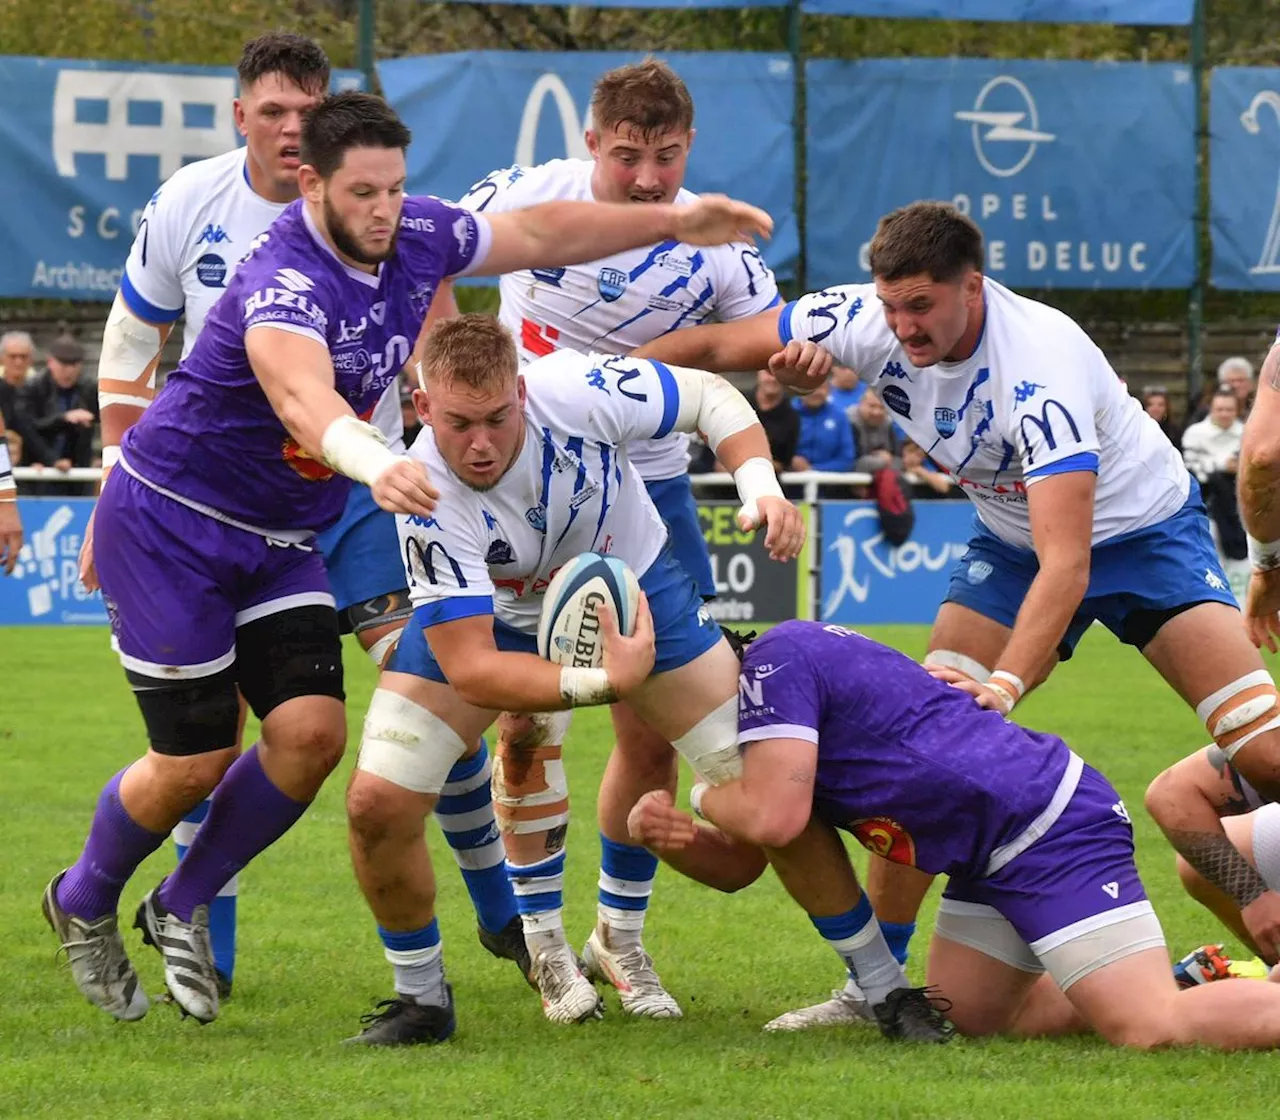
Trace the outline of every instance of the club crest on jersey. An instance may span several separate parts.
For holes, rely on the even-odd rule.
[[[513,563],[515,559],[511,545],[506,541],[499,539],[495,539],[490,544],[486,553],[485,562],[489,565],[503,565]]]
[[[525,517],[530,526],[540,533],[546,533],[546,512],[544,507],[540,505],[526,510]]]
[[[915,862],[914,840],[901,824],[886,815],[854,820],[849,826],[849,831],[868,850],[892,862],[913,866]]]
[[[227,271],[226,262],[219,255],[212,253],[206,253],[199,258],[196,263],[196,275],[199,282],[204,286],[212,288],[224,288]]]
[[[934,411],[934,421],[936,430],[943,439],[949,438],[957,431],[958,415],[955,409],[944,407],[937,407]]]
[[[610,268],[602,268],[598,274],[597,287],[601,298],[607,302],[614,302],[623,295],[627,287],[629,280],[628,274],[618,269]]]
[[[895,384],[888,384],[881,389],[881,397],[885,405],[894,412],[909,419],[911,414],[911,404],[907,393],[899,386]]]

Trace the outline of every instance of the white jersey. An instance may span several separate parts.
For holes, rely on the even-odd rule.
[[[243,258],[248,254],[256,237],[265,232],[289,204],[267,201],[251,188],[247,167],[247,147],[181,167],[153,196],[145,209],[122,276],[120,292],[127,306],[140,320],[165,325],[185,315],[182,358],[189,354],[212,306],[222,295]],[[403,424],[397,385],[394,381],[378,403],[370,420],[388,437],[394,450],[403,450]]]
[[[494,613],[498,621],[526,634],[536,633],[545,589],[559,567],[582,552],[594,551],[619,557],[641,577],[659,556],[668,533],[627,454],[630,442],[668,434],[679,409],[679,388],[668,367],[640,359],[581,354],[565,350],[532,362],[524,370],[527,391],[523,447],[508,472],[488,491],[474,491],[452,473],[439,452],[431,427],[424,427],[408,453],[424,463],[440,495],[437,513],[431,518],[396,516],[412,601],[420,623],[425,627],[471,615]]]
[[[668,240],[652,247],[629,250],[598,261],[566,267],[526,270],[501,276],[499,318],[515,336],[522,360],[526,363],[562,347],[585,353],[625,354],[671,331],[711,320],[727,321],[753,316],[780,301],[775,278],[753,245],[738,242],[706,249]],[[551,201],[593,201],[591,181],[594,161],[563,159],[528,168],[514,167],[495,172],[472,187],[459,204],[475,211],[505,211]],[[675,433],[659,441],[649,441],[629,449],[631,461],[646,480],[673,479],[688,469],[688,437]],[[698,196],[682,188],[676,199],[681,203],[694,202]]]
[[[1190,479],[1180,456],[1137,400],[1130,396],[1101,351],[1069,316],[985,278],[986,324],[973,356],[920,369],[913,366],[885,319],[874,284],[838,286],[806,295],[783,308],[778,329],[783,344],[794,338],[818,342],[877,389],[899,426],[966,491],[986,527],[1003,541],[1023,549],[1033,548],[1026,488],[1056,473],[1091,469],[1097,473],[1093,544],[1154,524],[1175,514],[1188,499]]]

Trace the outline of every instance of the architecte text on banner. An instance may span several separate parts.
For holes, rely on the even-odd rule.
[[[1217,288],[1232,290],[1280,291],[1280,70],[1273,67],[1218,67],[1212,71],[1210,103],[1210,223],[1212,247],[1211,282]]]
[[[585,138],[592,84],[606,70],[643,58],[643,54],[478,51],[387,60],[376,67],[386,96],[412,130],[415,138],[408,152],[408,190],[457,199],[493,171],[516,165],[526,166],[559,158],[589,158]],[[761,253],[780,278],[793,277],[799,245],[796,219],[793,126],[794,88],[791,58],[782,54],[666,52],[662,56],[686,81],[695,104],[696,140],[691,150],[686,187],[696,192],[731,194],[766,209],[776,222],[772,238],[760,244]]]
[[[1196,190],[1193,87],[1189,67],[1175,64],[1107,63],[955,59],[812,60],[807,63],[807,184],[808,285],[812,288],[869,279],[868,248],[879,217],[919,198],[949,200],[976,220],[986,235],[988,273],[1005,284],[1027,288],[1186,288],[1194,279],[1194,221]]]
[[[145,206],[160,185],[185,163],[222,154],[241,143],[232,114],[238,85],[234,68],[160,65],[0,56],[0,148],[11,155],[0,178],[0,296],[111,301]],[[361,88],[364,78],[356,71],[340,71],[333,74],[333,89]]]

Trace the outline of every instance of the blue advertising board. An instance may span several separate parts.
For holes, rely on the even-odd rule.
[[[1189,68],[1182,65],[961,59],[895,59],[854,61],[814,60],[807,63],[807,220],[809,288],[869,279],[868,246],[880,216],[920,198],[949,200],[976,220],[986,234],[988,274],[1008,285],[1038,288],[1179,288],[1191,285],[1195,274],[1196,147],[1194,137],[1194,91]]]
[[[0,625],[21,625],[108,624],[107,613],[100,593],[88,593],[80,583],[78,557],[85,530],[95,504],[91,498],[19,498],[18,506],[25,532],[25,540],[15,572],[8,576],[0,575]]]
[[[914,503],[915,523],[910,539],[896,548],[884,542],[874,501],[822,502],[819,506],[820,528],[819,596],[814,611],[818,620],[840,624],[931,623],[946,593],[951,569],[964,553],[973,530],[974,508],[969,501],[919,501]]]
[[[610,52],[552,52],[478,51],[387,60],[377,64],[385,95],[415,134],[408,153],[409,191],[457,198],[492,171],[516,164],[527,166],[557,158],[589,158],[584,138],[592,86],[602,72],[645,56]],[[792,62],[787,55],[671,52],[662,55],[687,83],[695,105],[696,138],[690,156],[686,185],[695,192],[732,194],[767,210],[776,222],[772,238],[760,246],[764,258],[781,278],[793,276],[799,245],[794,205],[794,88]]]
[[[111,301],[144,207],[157,188],[183,164],[223,153],[241,143],[232,112],[238,85],[234,68],[160,65],[0,56],[0,149],[12,155],[0,177],[0,235],[6,250],[0,257],[0,296]],[[363,77],[353,70],[333,74],[334,89],[362,88]]]

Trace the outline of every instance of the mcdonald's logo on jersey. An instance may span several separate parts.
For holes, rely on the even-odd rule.
[[[1019,416],[1019,431],[1023,439],[1025,450],[1026,467],[1034,466],[1033,445],[1027,429],[1028,422],[1038,431],[1048,451],[1056,451],[1060,437],[1065,441],[1067,430],[1077,444],[1081,442],[1079,429],[1070,412],[1060,401],[1050,398],[1044,400],[1039,416],[1032,415],[1030,409]],[[1056,416],[1051,419],[1051,409],[1056,410]],[[1055,417],[1058,424],[1056,430],[1054,424]]]

